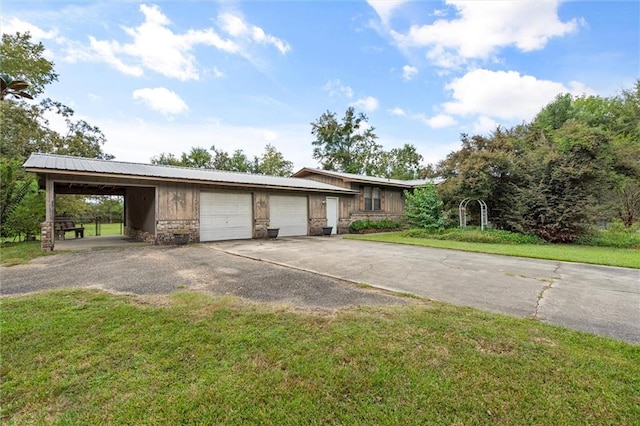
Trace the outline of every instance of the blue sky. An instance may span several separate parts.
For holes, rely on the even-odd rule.
[[[312,158],[310,123],[328,109],[341,117],[350,105],[367,115],[385,150],[411,142],[430,164],[459,148],[459,133],[486,134],[498,125],[511,126],[532,119],[536,112],[559,93],[614,95],[640,77],[640,2],[636,1],[375,1],[201,1],[111,2],[3,1],[1,32],[30,31],[35,40],[43,42],[61,77],[44,94],[74,108],[78,117],[100,127],[109,140],[103,149],[122,161],[146,162],[161,152],[181,153],[195,146],[214,146],[229,151],[242,148],[249,156],[259,155],[270,142],[298,167],[318,165]]]

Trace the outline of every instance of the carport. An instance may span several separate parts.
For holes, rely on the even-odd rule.
[[[44,178],[44,186],[46,187],[48,181],[53,181],[53,191],[47,190],[47,221],[55,217],[55,199],[57,195],[83,195],[90,196],[99,195],[122,196],[124,200],[124,226],[150,233],[154,233],[155,213],[155,186],[131,186],[106,178],[98,182],[92,182],[80,177],[74,178],[66,177],[62,178],[47,174]],[[51,193],[51,200],[48,199]]]

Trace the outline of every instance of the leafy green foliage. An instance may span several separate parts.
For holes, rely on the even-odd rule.
[[[3,228],[6,237],[12,237],[24,240],[33,240],[40,232],[40,225],[43,220],[44,222],[45,214],[44,208],[45,204],[45,191],[39,190],[36,180],[28,179],[29,189],[25,196],[9,216],[6,221]]]
[[[283,154],[273,146],[269,144],[265,148],[264,152],[260,157],[255,160],[255,168],[252,172],[259,174],[273,176],[290,176],[293,172],[293,163],[285,159]]]
[[[352,106],[346,110],[343,120],[339,122],[335,113],[328,111],[322,114],[315,122],[311,123],[312,128],[311,133],[317,138],[312,142],[313,148],[313,158],[319,161],[323,169],[358,174],[371,174],[375,166],[375,160],[382,146],[376,143],[377,136],[374,132],[374,128],[368,126],[368,117],[362,113],[357,114]]]
[[[427,229],[440,230],[445,228],[446,220],[442,210],[443,204],[439,197],[433,184],[428,184],[417,188],[412,191],[405,191],[405,215],[410,226]]]
[[[381,220],[356,220],[351,223],[349,229],[351,233],[360,233],[374,230],[377,231],[388,231],[400,229],[404,227],[404,224],[400,221],[396,221],[385,218]]]
[[[423,159],[422,155],[418,153],[415,146],[410,144],[406,144],[401,148],[394,148],[389,151],[382,151],[377,161],[377,167],[375,171],[375,176],[385,177],[392,179],[408,180],[419,179],[423,172],[424,168],[422,164]]]
[[[152,157],[151,163],[156,164],[187,167],[202,168],[249,173],[277,176],[291,176],[293,169],[293,163],[285,159],[282,153],[277,150],[273,145],[266,144],[264,153],[259,157],[254,157],[252,162],[243,151],[239,149],[230,154],[213,146],[211,148],[212,154],[204,148],[198,147],[193,147],[189,153],[182,153],[180,158],[173,154],[169,153],[162,153],[157,156]]]
[[[33,188],[34,176],[25,174],[22,170],[20,163],[14,160],[13,161],[3,158],[0,161],[0,236],[5,237],[16,236],[18,231],[15,228],[15,219],[14,215],[23,200]],[[9,222],[13,218],[14,223]]]
[[[478,243],[507,244],[543,244],[546,242],[539,237],[532,235],[528,235],[495,229],[486,229],[483,231],[478,228],[467,227],[469,228],[449,228],[441,231],[437,231],[421,228],[416,228],[403,231],[401,235],[404,237],[417,238],[426,238],[438,240],[460,241]]]
[[[322,114],[315,122],[311,123],[312,128],[311,133],[317,138],[312,142],[313,148],[313,158],[319,161],[322,169],[342,172],[406,180],[418,179],[422,176],[424,168],[421,163],[423,158],[412,144],[406,144],[401,148],[394,148],[389,151],[382,150],[382,146],[376,142],[377,136],[374,132],[375,128],[369,126],[367,116],[362,113],[357,114],[353,107],[349,107],[340,123],[335,113],[328,111]]]
[[[29,34],[16,33],[15,35],[3,34],[0,49],[0,72],[2,79],[2,99],[0,103],[0,153],[2,173],[0,184],[1,203],[0,210],[0,234],[4,237],[31,237],[38,233],[39,224],[44,218],[44,198],[34,181],[35,177],[24,173],[20,167],[32,152],[38,152],[106,159],[114,157],[101,151],[106,139],[99,128],[84,121],[72,119],[75,111],[61,103],[47,98],[36,104],[28,104],[21,100],[43,94],[46,85],[58,79],[53,63],[46,59],[43,43],[33,43]],[[46,117],[50,112],[62,117],[67,126],[62,134],[50,128]],[[65,201],[60,201],[60,207],[64,208]],[[84,204],[84,197],[76,197]]]
[[[633,229],[629,230],[612,230],[592,231],[581,237],[575,241],[576,244],[592,246],[607,247],[640,249],[640,233]]]
[[[489,209],[489,220],[498,228],[528,234],[535,234],[549,242],[571,242],[585,234],[590,227],[617,217],[630,227],[640,216],[640,95],[640,79],[631,90],[625,90],[618,97],[604,98],[593,96],[573,97],[567,94],[559,96],[542,110],[531,123],[517,126],[511,129],[498,128],[488,136],[474,136],[462,135],[462,148],[439,163],[433,174],[446,180],[437,188],[448,211],[456,211],[461,200],[468,197],[485,200]]]
[[[45,58],[45,48],[41,42],[33,43],[29,33],[18,33],[12,34],[6,33],[2,34],[2,42],[0,45],[0,68],[3,74],[11,76],[13,79],[20,80],[29,85],[20,89],[27,92],[30,96],[34,97],[43,93],[46,85],[58,80],[58,75],[54,71],[54,64]]]

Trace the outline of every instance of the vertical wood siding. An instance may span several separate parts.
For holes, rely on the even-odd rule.
[[[125,213],[126,211],[125,224],[129,228],[147,232],[151,234],[155,234],[155,222],[156,218],[155,199],[155,188],[143,187],[127,187],[125,195]]]
[[[158,186],[158,220],[195,220],[199,219],[199,190],[197,186],[179,183],[167,183]]]
[[[384,202],[385,200],[383,211],[390,214],[402,214],[404,210],[404,199],[402,190],[388,189],[384,189]]]
[[[310,174],[312,175],[305,176],[304,179],[312,180],[332,185],[340,187],[350,188],[350,184],[343,181],[343,179],[329,176]]]

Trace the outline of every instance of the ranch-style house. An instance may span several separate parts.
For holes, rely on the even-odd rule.
[[[40,186],[46,190],[46,214],[41,233],[42,249],[52,250],[55,244],[54,223],[56,215],[55,202],[56,194],[111,195],[123,196],[124,202],[124,233],[131,238],[156,244],[172,244],[175,231],[189,232],[191,241],[199,242],[237,239],[266,238],[268,228],[279,228],[279,236],[321,235],[324,227],[332,227],[332,233],[347,233],[351,222],[358,219],[402,218],[404,205],[404,191],[426,184],[424,180],[407,181],[356,175],[303,167],[291,177],[279,177],[222,171],[102,160],[47,154],[32,154],[24,165],[25,170],[39,175]]]

